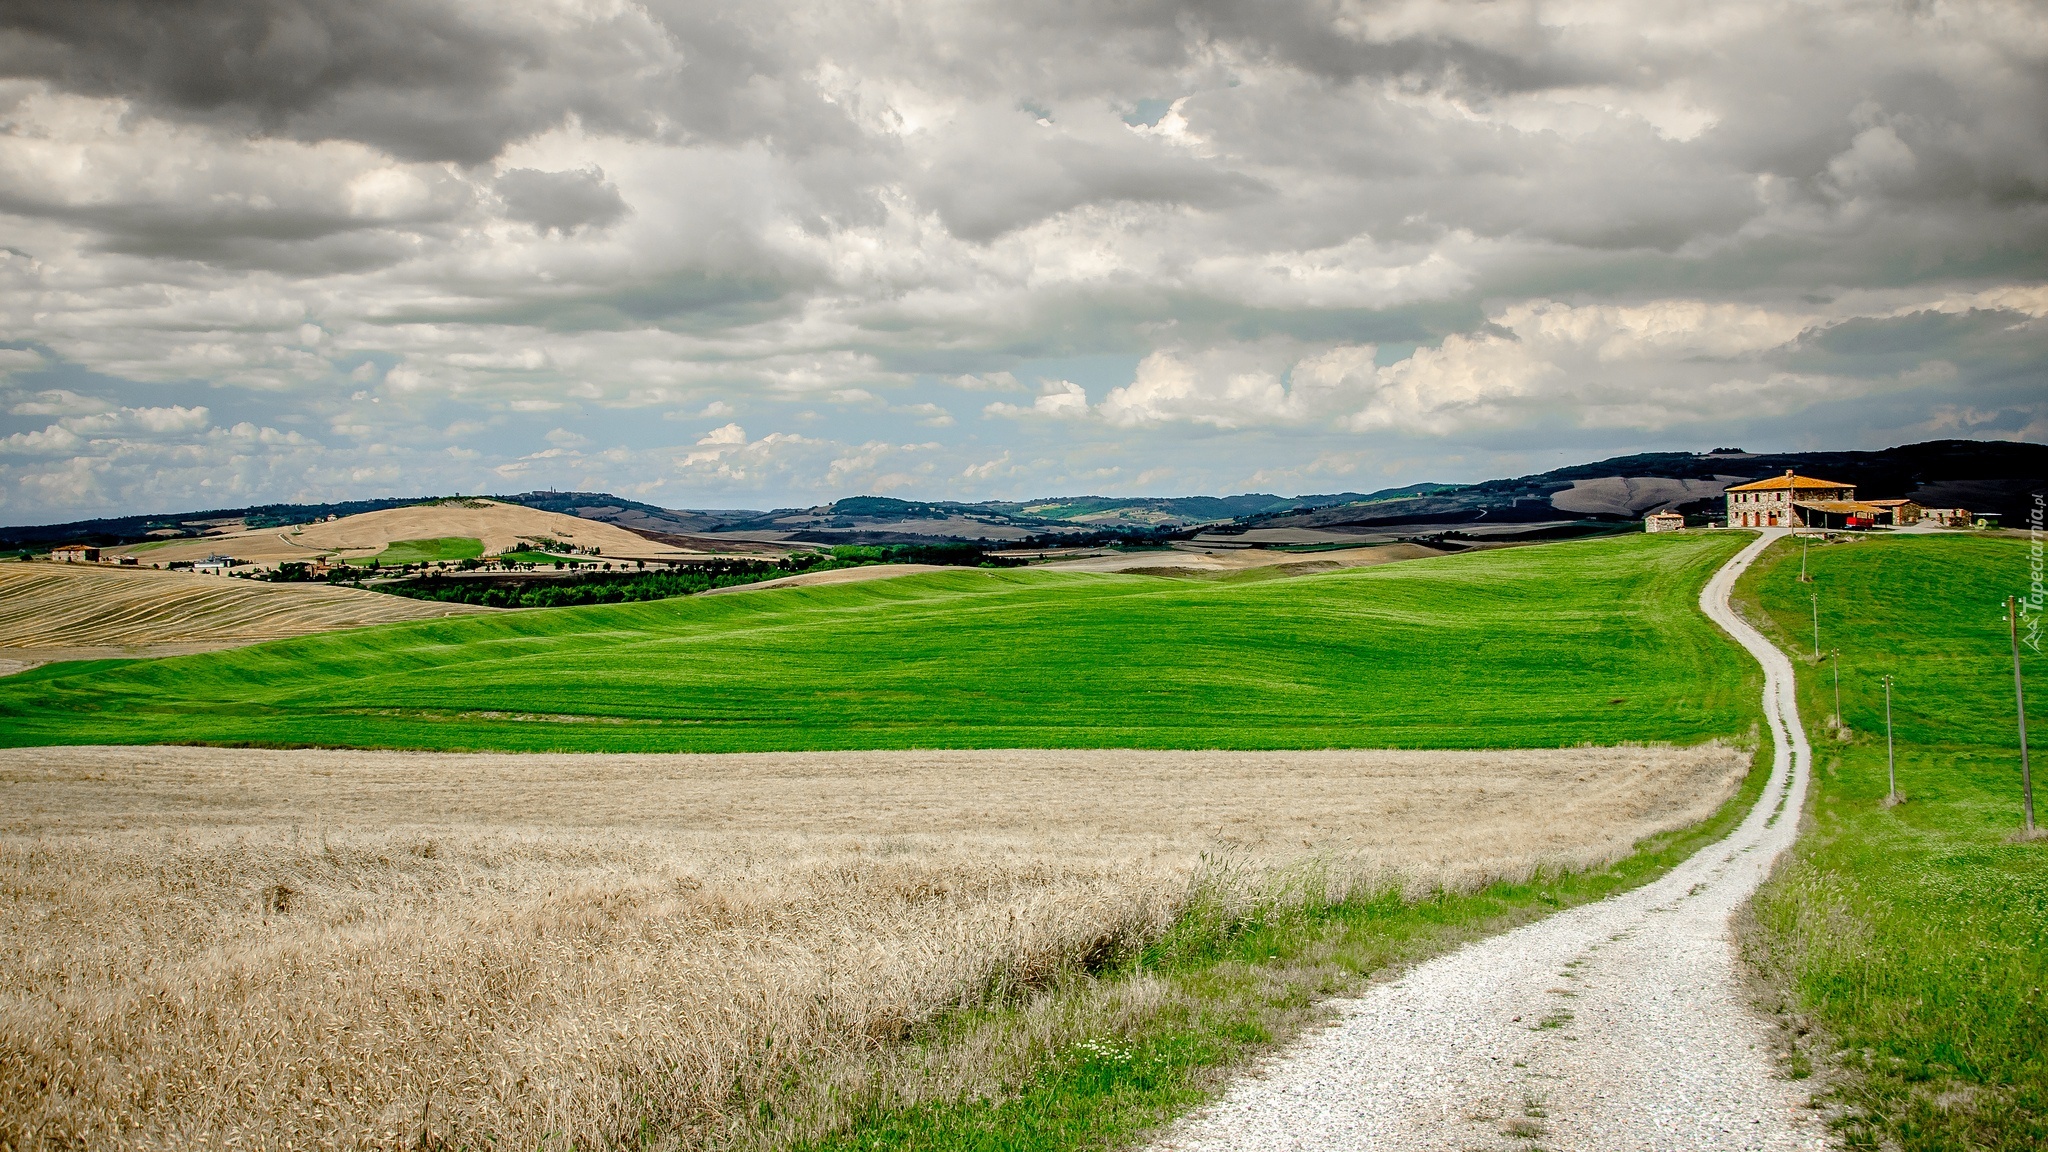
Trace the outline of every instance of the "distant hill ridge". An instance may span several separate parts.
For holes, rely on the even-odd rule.
[[[652,536],[758,538],[810,542],[879,540],[892,537],[1024,540],[1079,533],[1161,536],[1201,528],[1329,528],[1474,521],[1533,522],[1569,518],[1628,518],[1662,506],[1692,513],[1718,507],[1725,485],[1780,474],[1787,469],[1856,485],[1864,498],[1910,497],[1927,504],[2000,514],[2009,525],[2024,522],[2033,492],[2048,491],[2048,445],[1994,441],[1940,440],[1866,452],[1747,453],[1723,448],[1709,453],[1642,453],[1470,485],[1411,484],[1370,493],[1347,492],[1286,497],[1262,492],[1227,496],[1147,497],[1067,496],[1033,500],[965,502],[858,495],[815,507],[775,509],[671,509],[606,493],[544,491],[490,498],[613,524]],[[105,518],[46,525],[0,528],[0,548],[43,547],[71,541],[113,545],[169,535],[199,536],[233,528],[262,528],[426,503],[437,497],[412,497],[247,507]]]

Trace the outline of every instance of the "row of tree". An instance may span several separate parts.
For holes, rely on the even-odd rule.
[[[793,554],[777,560],[725,559],[694,561],[664,569],[611,571],[587,567],[540,579],[516,576],[427,574],[411,579],[370,585],[377,590],[418,599],[507,608],[539,608],[658,600],[758,582],[801,573],[888,563],[910,563],[951,566],[1015,566],[1024,562],[993,557],[979,545],[951,543],[891,545],[853,545]]]

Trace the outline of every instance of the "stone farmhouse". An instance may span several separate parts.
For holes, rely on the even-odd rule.
[[[1947,523],[1912,501],[1904,499],[1856,500],[1854,485],[1800,476],[1789,470],[1782,476],[1726,488],[1728,527],[1754,527],[1865,528],[1876,526],[1903,526],[1917,523],[1925,516]]]
[[[1855,486],[1800,476],[1789,470],[1782,476],[1726,488],[1727,527],[1791,527],[1805,524],[1796,505],[1854,501]]]

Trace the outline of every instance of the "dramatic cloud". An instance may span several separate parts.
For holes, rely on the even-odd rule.
[[[740,6],[697,0],[17,0],[0,21],[0,520],[259,499],[539,486],[611,488],[674,504],[813,502],[865,488],[957,496],[1345,486],[1474,478],[1601,452],[1670,447],[1874,446],[1932,434],[2042,438],[2048,420],[2048,25],[2030,5],[1990,0],[1932,5],[1416,0],[967,5],[895,11],[782,0]]]
[[[605,227],[622,218],[629,211],[616,186],[605,181],[602,171],[594,167],[582,171],[546,172],[524,168],[508,170],[495,180],[496,190],[505,203],[507,217],[533,224],[538,231],[568,234],[587,226]]]

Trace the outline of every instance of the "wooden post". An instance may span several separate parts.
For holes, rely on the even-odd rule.
[[[1822,657],[1819,640],[1817,592],[1811,594],[1813,621],[1814,649],[1815,654],[1814,658],[1816,662]]]
[[[2023,803],[2023,833],[2031,838],[2036,832],[2027,741],[2023,683],[2019,646],[2017,639],[2017,599],[2008,596],[2008,615],[2014,671],[2019,743],[2021,756]]]
[[[1839,648],[1832,650],[1835,698],[1834,725],[1839,731],[1844,726],[1842,716],[1840,687]]]
[[[1896,804],[1898,799],[1896,784],[1892,715],[1891,690],[1894,678],[1888,674],[1883,677],[1886,701],[1888,780],[1889,791],[1887,800],[1888,804]]]

